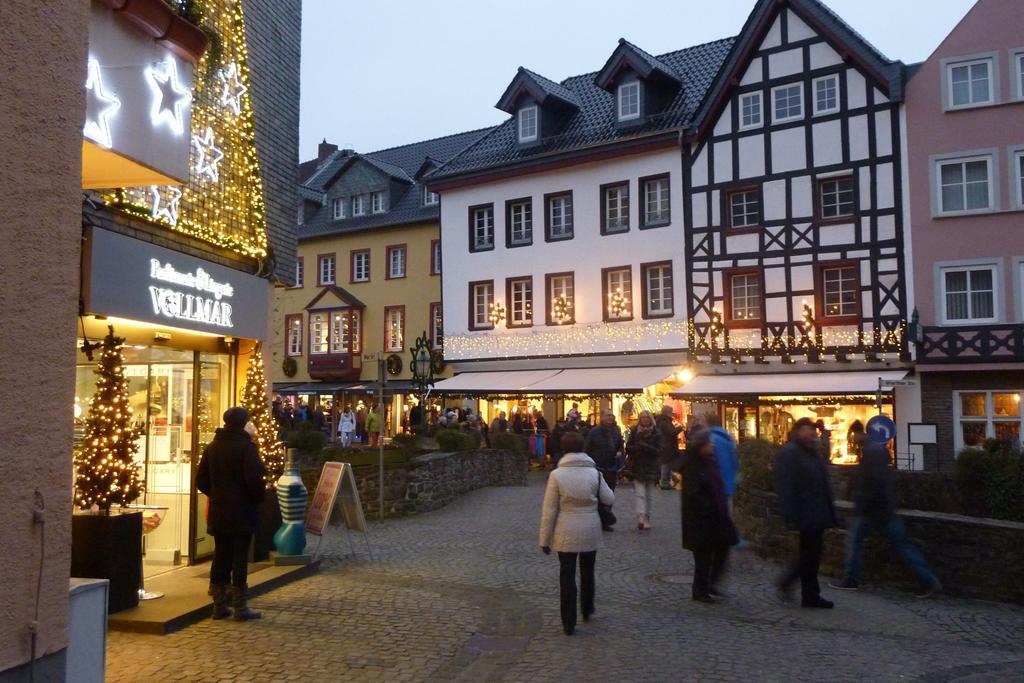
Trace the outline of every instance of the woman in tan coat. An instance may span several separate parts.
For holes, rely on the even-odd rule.
[[[577,558],[580,566],[580,600],[583,617],[586,622],[594,612],[594,572],[597,550],[603,546],[601,523],[597,508],[599,502],[610,507],[614,501],[614,496],[590,457],[583,453],[583,438],[573,431],[562,436],[561,444],[565,453],[559,461],[557,469],[549,476],[544,501],[540,529],[540,545],[543,552],[548,555],[553,548],[558,554],[560,565],[560,584],[561,616],[565,635],[573,635],[577,614],[576,605],[577,592],[576,577]]]

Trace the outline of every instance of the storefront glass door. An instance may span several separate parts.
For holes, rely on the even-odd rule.
[[[231,356],[209,353],[201,353],[199,360],[200,380],[197,387],[196,406],[196,421],[197,425],[196,442],[196,465],[207,444],[211,443],[217,428],[221,423],[221,417],[231,403],[232,371]],[[195,489],[195,468],[192,469],[192,487],[194,491],[194,504],[192,512],[193,539],[194,544],[190,552],[193,562],[212,556],[214,545],[213,538],[207,531],[208,496]]]

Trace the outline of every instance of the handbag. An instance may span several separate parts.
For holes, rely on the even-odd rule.
[[[611,506],[600,503],[600,487],[603,475],[600,471],[597,471],[598,477],[596,495],[598,501],[597,505],[597,509],[602,527],[609,527],[614,525],[618,521],[612,510]]]

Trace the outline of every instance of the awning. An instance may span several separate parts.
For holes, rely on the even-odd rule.
[[[276,383],[272,386],[274,391],[285,393],[332,393],[343,390],[358,389],[359,385],[355,383],[319,382],[311,382],[309,383]]]
[[[906,378],[907,370],[887,370],[866,372],[821,372],[760,374],[706,375],[696,377],[680,389],[672,392],[673,396],[681,397],[700,396],[741,395],[776,396],[781,395],[828,395],[851,394],[875,394],[879,387],[879,380],[897,381]]]
[[[557,370],[526,370],[522,371],[465,372],[448,379],[442,380],[435,384],[432,393],[451,394],[496,393],[521,393],[528,392],[536,384],[561,372]]]
[[[586,369],[565,369],[550,377],[530,386],[530,391],[538,393],[640,393],[646,388],[664,380],[675,373],[676,368],[672,366],[653,366],[647,367],[594,368]]]

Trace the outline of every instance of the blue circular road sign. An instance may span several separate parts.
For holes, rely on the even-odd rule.
[[[882,444],[886,444],[894,438],[896,434],[896,426],[892,419],[884,415],[877,415],[868,421],[866,428],[867,436],[874,442]]]

